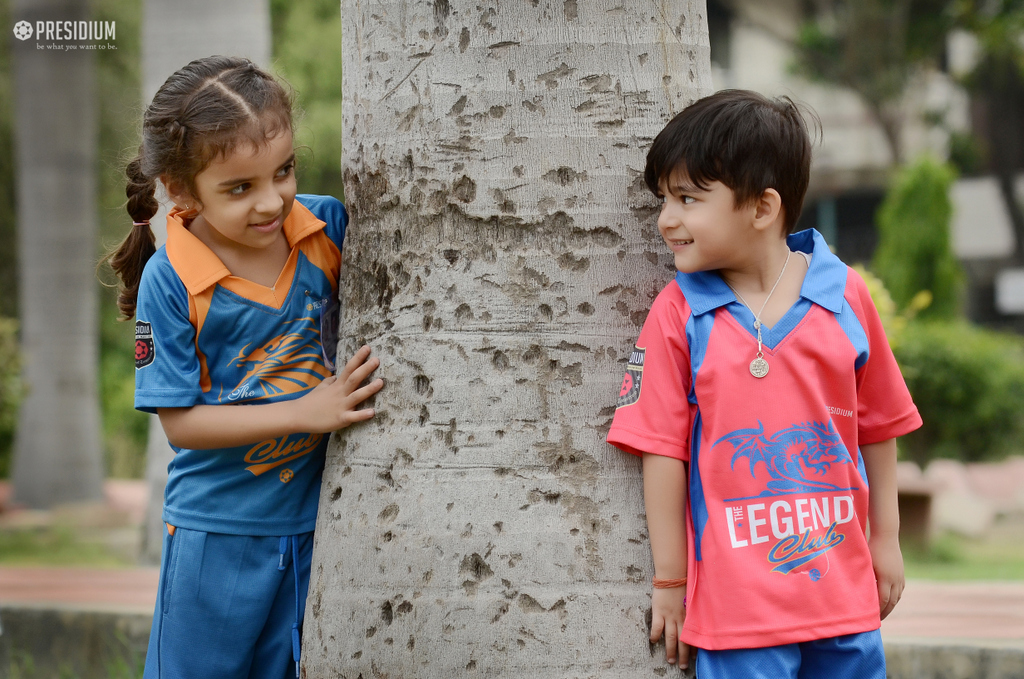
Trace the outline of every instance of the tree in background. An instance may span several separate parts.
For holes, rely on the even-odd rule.
[[[1015,188],[1015,177],[1024,167],[1024,43],[1024,2],[1016,0],[957,0],[953,4],[957,23],[971,32],[978,40],[979,57],[973,69],[964,80],[974,102],[980,136],[983,140],[989,168],[996,175],[1015,235],[1014,263],[1024,266],[1024,217]]]
[[[35,39],[13,41],[13,59],[18,210],[19,284],[23,372],[27,394],[19,413],[12,474],[15,501],[38,509],[68,502],[101,499],[103,474],[100,441],[100,414],[97,378],[99,352],[96,319],[98,300],[94,274],[97,256],[96,181],[97,122],[93,51],[37,50]],[[13,7],[13,19],[30,21],[76,21],[90,18],[85,0],[18,0]]]
[[[646,623],[651,568],[638,461],[604,443],[628,357],[650,303],[675,273],[655,225],[657,203],[642,181],[644,158],[652,139],[672,115],[711,89],[706,16],[699,0],[480,3],[464,0],[362,2],[343,0],[344,177],[350,215],[341,285],[343,356],[365,341],[376,350],[387,387],[376,396],[377,417],[336,435],[328,451],[304,630],[303,659],[307,676],[417,676],[646,677],[665,671],[663,655],[652,659]]]
[[[897,306],[902,309],[911,306],[916,296],[923,291],[930,293],[931,302],[919,312],[922,317],[951,318],[957,315],[962,274],[952,251],[950,240],[950,225],[953,207],[948,193],[956,174],[949,165],[926,156],[897,172],[877,215],[879,242],[872,264],[873,271],[881,278]]]
[[[938,63],[952,22],[948,7],[950,0],[814,0],[809,18],[802,26],[795,44],[795,71],[812,80],[846,87],[858,94],[882,128],[895,164],[903,161],[901,130],[904,120],[902,106],[904,93],[911,78],[922,65]]]

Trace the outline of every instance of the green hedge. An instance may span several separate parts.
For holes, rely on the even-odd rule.
[[[901,449],[906,456],[922,465],[934,457],[949,457],[969,461],[994,459],[1012,452],[1024,452],[1024,337],[993,332],[961,320],[940,322],[910,321],[903,329],[893,350],[924,421],[922,428],[901,439]]]
[[[14,432],[17,422],[17,411],[22,395],[22,389],[20,375],[20,363],[17,332],[18,324],[14,319],[0,317],[0,478],[6,478],[9,473]]]

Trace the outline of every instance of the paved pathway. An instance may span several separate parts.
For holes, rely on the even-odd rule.
[[[897,607],[882,627],[884,637],[891,641],[915,640],[979,642],[1024,647],[1024,583],[951,583],[927,581],[911,581]],[[115,569],[0,567],[0,604],[122,611],[150,613],[155,603],[158,574],[157,568]]]
[[[900,602],[882,625],[883,636],[888,640],[960,640],[970,643],[984,641],[1000,645],[1024,647],[1024,583],[944,582],[914,580],[909,582]]]
[[[123,612],[134,612],[151,614],[155,605],[159,568],[113,569],[31,567],[0,567],[0,605],[66,608]]]

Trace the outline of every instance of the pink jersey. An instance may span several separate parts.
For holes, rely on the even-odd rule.
[[[830,252],[818,232],[805,231],[789,237],[790,249],[814,253],[799,300],[772,329],[762,328],[769,374],[758,380],[748,370],[757,350],[753,313],[740,303],[716,272],[680,274],[656,298],[630,359],[608,441],[627,452],[661,454],[689,462],[688,606],[682,641],[706,649],[751,648],[798,642],[877,629],[880,625],[877,592],[865,532],[868,514],[868,483],[858,445],[884,441],[914,431],[922,423],[891,351],[864,281]]]

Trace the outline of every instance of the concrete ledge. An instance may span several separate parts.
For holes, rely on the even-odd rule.
[[[136,608],[98,610],[94,607],[14,604],[0,604],[0,677],[6,677],[14,671],[16,677],[75,677],[79,679],[126,679],[140,676],[144,663],[153,613]],[[1019,679],[1024,677],[1024,640],[941,639],[906,637],[884,638],[888,668],[887,679]]]
[[[2,629],[0,636],[0,677],[11,675],[29,677],[75,677],[79,679],[115,679],[141,676],[152,619],[152,612],[143,613],[137,610],[107,611],[70,607],[15,605],[0,605],[0,622]]]
[[[1024,676],[1024,640],[988,641],[973,639],[951,640],[947,639],[904,638],[884,640],[887,663],[887,679],[1018,679]]]

